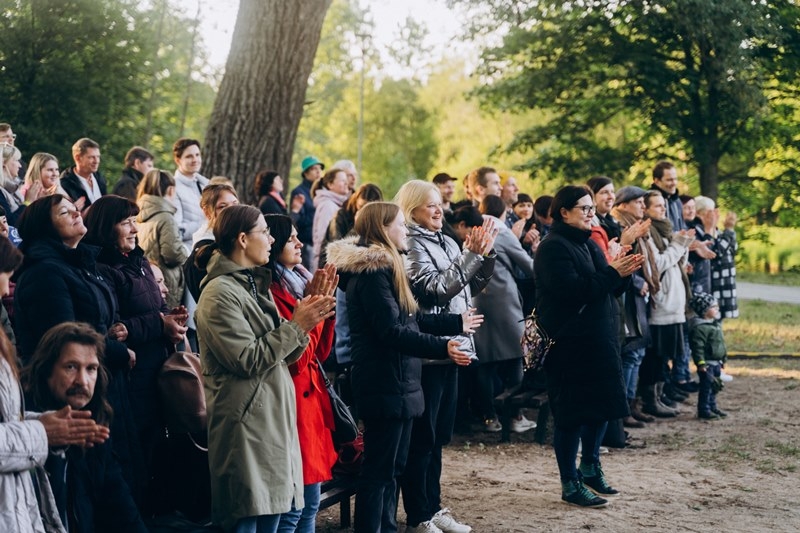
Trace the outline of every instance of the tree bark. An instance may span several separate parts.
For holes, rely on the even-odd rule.
[[[320,38],[324,18],[332,0],[241,0],[225,72],[209,123],[204,146],[204,175],[223,175],[232,179],[242,202],[252,203],[254,199],[253,181],[260,170],[273,169],[283,175],[285,183],[289,180],[292,151],[303,110],[307,86]]]

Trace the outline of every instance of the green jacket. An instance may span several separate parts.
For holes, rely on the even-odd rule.
[[[695,318],[690,322],[690,343],[693,360],[696,365],[705,365],[711,362],[725,363],[727,359],[727,353],[721,323],[716,320],[707,320]]]
[[[290,511],[293,499],[297,508],[304,507],[301,458],[296,422],[295,390],[288,366],[299,358],[308,343],[308,335],[294,323],[281,319],[269,293],[271,279],[269,271],[264,266],[251,270],[257,289],[258,301],[253,296],[245,269],[217,252],[209,262],[195,316],[201,356],[207,405],[212,504],[212,519],[230,531],[242,517],[277,514]]]

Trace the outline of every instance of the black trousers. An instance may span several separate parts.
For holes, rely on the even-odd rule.
[[[421,383],[425,399],[425,411],[421,417],[414,419],[412,429],[406,468],[401,480],[401,487],[408,526],[415,527],[420,523],[430,520],[441,508],[441,493],[440,482],[442,467],[442,449],[452,438],[457,402],[458,368],[452,364],[423,364]]]
[[[369,418],[364,420],[364,457],[355,501],[354,526],[354,533],[393,533],[397,531],[396,515],[398,500],[397,478],[404,472],[407,457],[413,419],[397,419]]]

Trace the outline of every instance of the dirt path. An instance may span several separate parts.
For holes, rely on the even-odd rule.
[[[472,525],[474,533],[593,531],[603,532],[674,531],[724,532],[800,532],[800,360],[732,361],[726,370],[736,378],[718,397],[719,406],[731,414],[726,420],[705,422],[694,418],[694,395],[677,419],[649,424],[647,428],[632,431],[641,448],[617,450],[603,456],[603,466],[610,483],[622,492],[607,509],[587,510],[562,504],[553,448],[532,443],[532,434],[514,435],[511,444],[499,445],[499,436],[478,433],[469,438],[459,437],[446,449],[443,482],[443,500],[461,521]],[[318,522],[321,531],[338,531],[338,509],[321,513]],[[397,519],[402,522],[405,516],[401,506]]]

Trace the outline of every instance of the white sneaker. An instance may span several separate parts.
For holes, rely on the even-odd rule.
[[[445,533],[470,533],[472,529],[470,526],[458,522],[452,515],[448,508],[443,508],[433,516],[431,522],[440,530]]]
[[[430,521],[423,522],[414,527],[407,526],[405,530],[406,533],[443,533],[442,530],[435,525],[432,520]]]
[[[610,453],[608,448],[604,446],[600,446],[599,449],[599,454],[606,454]],[[580,455],[582,451],[582,442],[579,441],[578,451],[577,454]]]
[[[729,382],[733,381],[734,377],[726,373],[722,370],[720,370],[720,379],[724,382]]]
[[[517,433],[521,433],[535,428],[537,427],[537,423],[528,419],[523,415],[520,415],[519,419],[516,418],[512,419],[511,426],[511,430]]]

